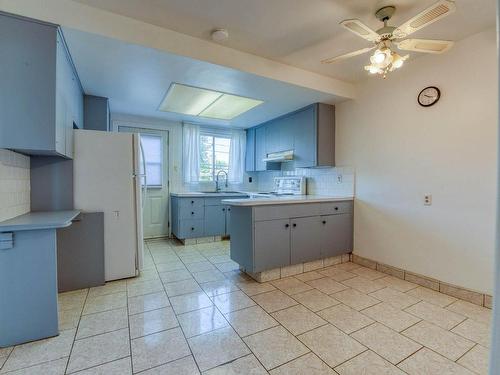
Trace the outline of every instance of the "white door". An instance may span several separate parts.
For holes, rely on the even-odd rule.
[[[151,238],[168,236],[169,232],[168,223],[169,210],[168,156],[168,131],[164,131],[142,128],[119,126],[117,131],[124,132],[140,133],[141,139],[141,143],[144,153],[145,163],[141,162],[141,169],[144,164],[146,168],[146,177],[142,179],[142,184],[146,189],[143,213],[144,238]]]

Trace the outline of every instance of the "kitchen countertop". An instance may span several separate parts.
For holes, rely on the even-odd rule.
[[[295,196],[276,196],[263,198],[237,199],[224,199],[221,203],[233,206],[253,206],[270,205],[291,204],[312,203],[331,202],[351,200],[355,198],[352,196],[332,196],[310,195],[299,195]]]
[[[174,193],[170,193],[171,196],[180,197],[190,197],[188,198],[195,197],[236,197],[245,196],[249,195],[245,192],[234,192],[236,191],[226,192],[223,191],[219,192],[186,192]]]
[[[71,225],[73,219],[80,214],[80,210],[67,210],[65,211],[33,212],[25,214],[0,222],[0,232],[11,232],[33,230],[54,229],[67,227]]]

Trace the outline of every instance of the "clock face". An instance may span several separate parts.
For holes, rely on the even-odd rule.
[[[440,96],[440,90],[436,87],[432,86],[424,88],[419,94],[418,97],[418,103],[422,106],[427,107],[431,106],[437,102],[439,100]]]

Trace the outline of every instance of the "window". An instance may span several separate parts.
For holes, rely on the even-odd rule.
[[[231,141],[230,137],[225,137],[206,134],[200,134],[200,176],[199,181],[204,182],[215,181],[217,173],[221,170],[224,170],[228,174],[229,164],[230,143]]]
[[[142,153],[141,156],[141,161],[140,166],[142,175],[144,172],[144,163],[146,168],[146,178],[147,186],[152,187],[161,187],[163,184],[163,150],[162,137],[159,135],[141,134],[141,143],[144,151],[145,163],[142,162]],[[145,184],[143,178],[142,185]]]

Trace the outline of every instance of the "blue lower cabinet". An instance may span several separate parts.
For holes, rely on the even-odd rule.
[[[226,207],[221,205],[215,206],[206,206],[205,209],[204,228],[205,236],[220,236],[225,234]]]
[[[7,347],[15,345],[58,335],[57,266],[56,243],[56,229],[21,231],[13,233],[13,248],[0,250],[0,347]]]
[[[204,219],[195,219],[193,220],[180,220],[180,233],[177,237],[182,239],[189,238],[194,238],[201,237],[205,236],[204,229]]]

